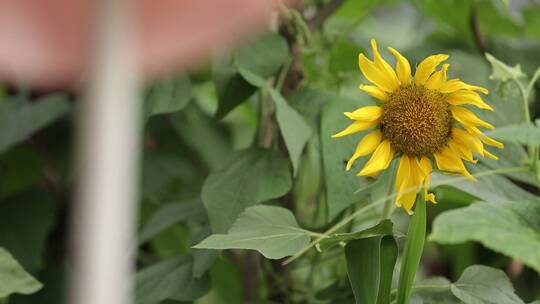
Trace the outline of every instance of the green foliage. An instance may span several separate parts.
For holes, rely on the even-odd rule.
[[[397,298],[397,304],[409,304],[412,287],[423,251],[426,231],[426,203],[419,194],[415,204],[414,215],[412,216],[407,234],[407,239],[403,255],[399,278]]]
[[[211,173],[206,180],[202,190],[201,196],[207,210],[213,232],[217,233],[226,232],[236,219],[246,208],[268,200],[280,197],[287,193],[291,187],[291,178],[287,160],[276,152],[257,148],[253,148],[235,153],[223,167]]]
[[[31,294],[42,288],[42,284],[24,270],[20,264],[14,259],[12,255],[3,248],[0,247],[0,299],[4,298],[13,293],[27,294]]]
[[[540,211],[540,204],[536,201],[515,201],[504,203],[491,203],[483,202],[474,204],[468,207],[447,212],[435,219],[430,240],[443,243],[457,243],[474,240],[489,248],[510,256],[525,263],[540,273],[540,257],[537,253],[540,249],[540,223],[539,219]]]
[[[529,146],[540,146],[540,126],[533,125],[527,124],[522,124],[520,125],[510,125],[498,128],[485,134],[501,141],[519,144]]]
[[[348,233],[335,234],[323,239],[318,245],[319,250],[326,250],[341,243],[346,243],[353,240],[388,235],[393,235],[393,223],[387,219],[382,221],[376,225],[372,227],[359,231]]]
[[[136,287],[136,304],[153,304],[162,302],[163,300],[170,299],[178,301],[190,301],[199,298],[207,292],[209,287],[209,276],[198,279],[193,278],[192,273],[193,265],[191,259],[184,257],[176,257],[161,261],[145,268],[138,272],[135,277]]]
[[[184,108],[189,102],[192,96],[190,79],[184,75],[176,77],[169,77],[161,81],[150,89],[149,95],[145,101],[145,112],[147,116],[159,114],[165,114],[178,111]]]
[[[255,206],[246,209],[235,222],[229,230],[227,234],[213,234],[198,244],[193,248],[214,249],[250,249],[257,250],[267,258],[272,259],[279,259],[296,253],[309,243],[309,236],[307,232],[299,227],[292,213],[285,208],[272,206]]]
[[[489,79],[496,80],[505,82],[511,80],[517,80],[525,77],[526,75],[522,72],[520,64],[518,64],[513,67],[507,65],[494,57],[490,53],[486,53],[487,60],[491,63],[492,67],[492,73]]]
[[[0,103],[0,130],[2,130],[2,136],[0,136],[0,154],[11,147],[23,141],[36,132],[61,117],[67,114],[71,106],[63,95],[50,95],[32,103],[22,100],[11,100]]]

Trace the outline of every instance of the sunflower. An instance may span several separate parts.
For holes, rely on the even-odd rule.
[[[354,122],[346,128],[332,137],[342,137],[370,129],[373,129],[360,140],[352,156],[346,165],[346,169],[350,170],[354,162],[360,157],[373,154],[357,175],[374,177],[387,168],[395,157],[400,157],[395,180],[396,198],[396,206],[404,208],[410,215],[418,192],[410,190],[424,188],[424,198],[435,203],[435,195],[428,192],[433,163],[444,173],[462,175],[474,181],[463,162],[476,163],[475,154],[497,160],[497,157],[484,148],[484,144],[502,149],[503,144],[483,134],[480,128],[494,129],[493,125],[482,120],[464,106],[469,105],[493,112],[493,108],[483,101],[479,93],[488,95],[488,89],[467,84],[458,79],[447,80],[447,71],[450,64],[442,64],[449,56],[444,54],[431,55],[418,64],[413,78],[408,60],[395,49],[387,48],[396,60],[395,69],[379,54],[376,41],[372,39],[371,44],[373,60],[368,59],[363,53],[359,54],[359,64],[361,72],[374,85],[360,85],[360,89],[380,101],[379,105],[362,107],[351,112],[343,113]]]

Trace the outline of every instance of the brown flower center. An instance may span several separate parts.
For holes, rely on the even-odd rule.
[[[381,127],[384,138],[390,140],[392,147],[398,152],[417,157],[429,155],[439,150],[445,146],[450,138],[452,123],[451,115],[445,95],[439,92],[428,89],[422,86],[411,85],[400,88],[389,95],[389,99],[383,106],[383,113],[381,123]]]

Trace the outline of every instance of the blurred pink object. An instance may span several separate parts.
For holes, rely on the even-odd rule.
[[[92,35],[92,19],[95,9],[93,0],[0,0],[0,81],[43,88],[51,88],[77,84],[81,79],[87,66]],[[139,45],[136,55],[146,77],[177,69],[190,68],[207,58],[212,51],[231,44],[268,23],[270,11],[277,5],[277,0],[133,0],[134,24]]]

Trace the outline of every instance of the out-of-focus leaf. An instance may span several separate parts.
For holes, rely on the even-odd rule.
[[[274,33],[266,33],[259,36],[256,40],[249,42],[236,53],[236,62],[239,67],[250,71],[263,78],[267,78],[275,74],[278,70],[287,60],[289,56],[289,52],[286,40],[278,34]]]
[[[248,207],[285,195],[291,189],[292,181],[287,160],[276,152],[258,148],[252,148],[236,152],[223,167],[211,173],[204,184],[201,195],[209,216],[210,222],[214,233],[221,233],[226,232],[239,215]]]
[[[309,126],[296,110],[290,106],[281,94],[276,90],[268,85],[262,78],[248,70],[240,68],[240,72],[245,79],[252,84],[268,91],[274,102],[276,107],[276,117],[292,163],[294,175],[296,175],[299,165],[300,157],[305,146],[311,135],[311,130]]]
[[[256,88],[247,82],[237,71],[234,65],[232,56],[227,56],[229,57],[220,59],[213,67],[213,77],[218,97],[218,108],[215,116],[217,119],[221,119],[237,106],[243,102],[256,91]]]
[[[532,201],[518,201],[502,203],[490,203],[484,202],[476,203],[468,207],[446,212],[438,216],[434,222],[430,240],[441,243],[450,244],[460,243],[468,241],[478,241],[488,248],[507,255],[526,264],[540,272],[540,236],[540,204],[538,200]]]
[[[457,299],[450,291],[451,287],[451,282],[447,279],[443,277],[431,277],[426,279],[416,282],[413,288],[412,298],[418,297],[421,299],[423,304],[461,304],[462,302]]]
[[[470,304],[523,304],[524,302],[514,293],[514,289],[509,279],[503,271],[485,266],[479,265],[474,265],[467,268],[458,280],[451,285],[451,290],[454,295],[465,303]]]
[[[189,102],[192,96],[190,79],[184,75],[179,76],[171,76],[162,80],[150,89],[150,93],[145,102],[145,112],[147,116],[160,114],[164,114],[178,111],[184,108]]]
[[[525,26],[523,31],[528,36],[537,38],[540,37],[540,6],[536,4],[536,5],[531,3],[531,5],[526,6],[522,12]]]
[[[412,287],[423,251],[426,231],[426,209],[425,202],[421,195],[418,195],[415,205],[414,213],[409,224],[409,228],[407,234],[407,239],[401,261],[401,266],[398,285],[397,298],[397,304],[405,304],[409,303],[411,294]]]
[[[310,238],[305,231],[299,227],[293,214],[288,210],[282,207],[261,205],[248,208],[244,211],[231,227],[227,234],[213,234],[198,244],[193,248],[214,249],[250,249],[257,250],[266,257],[270,259],[278,259],[295,254],[308,244]]]
[[[209,290],[210,284],[209,277],[205,276],[200,279],[194,279],[192,275],[192,260],[188,257],[177,257],[164,260],[143,269],[137,273],[135,278],[136,286],[136,304],[156,304],[167,299],[182,301],[192,301],[202,296]]]
[[[540,146],[540,126],[529,124],[521,124],[519,125],[510,125],[502,127],[486,132],[486,135],[505,142],[509,142],[523,145],[532,146]]]
[[[386,219],[376,225],[372,227],[356,232],[335,234],[327,238],[322,239],[317,247],[321,250],[326,250],[343,242],[344,243],[357,239],[376,237],[376,236],[391,235],[393,232],[393,225],[391,221]]]
[[[3,247],[11,253],[21,264],[24,268],[33,273],[42,265],[42,257],[46,239],[53,226],[55,218],[55,202],[53,202],[47,193],[36,191],[13,197],[6,201],[0,202],[0,247]]]
[[[3,248],[0,247],[0,299],[8,296],[14,293],[27,294],[31,294],[42,288],[42,284],[24,270],[23,268],[11,254]]]
[[[43,165],[39,155],[33,150],[26,147],[17,147],[0,156],[0,180],[2,181],[0,184],[0,197],[4,198],[16,194],[21,191],[27,189],[37,183],[40,179],[42,175]]]
[[[148,220],[142,227],[139,238],[139,242],[143,243],[149,240],[157,234],[173,225],[183,221],[195,218],[204,218],[204,208],[202,203],[199,199],[194,201],[182,203],[167,203],[160,207]]]
[[[366,162],[368,157],[358,159],[350,172],[345,171],[345,165],[353,153],[360,138],[367,133],[361,131],[359,134],[336,139],[330,136],[340,131],[352,122],[344,116],[342,112],[352,111],[362,106],[368,105],[368,103],[361,104],[351,99],[336,97],[325,106],[322,113],[320,134],[321,139],[327,202],[328,207],[329,219],[333,218],[344,209],[356,202],[361,202],[366,200],[367,187],[370,183],[366,177],[356,177],[355,175]],[[355,192],[361,188],[366,188],[366,191]]]
[[[498,80],[504,82],[514,79],[517,80],[525,77],[526,76],[521,69],[521,66],[518,64],[512,67],[509,66],[505,63],[499,60],[487,52],[485,55],[487,60],[491,63],[492,69],[492,73],[490,79],[494,80]]]
[[[70,105],[64,95],[50,95],[30,103],[19,100],[0,102],[0,154],[11,147],[23,141],[37,131],[63,116],[70,110]]]
[[[176,132],[185,142],[189,144],[198,155],[210,169],[214,169],[223,164],[224,155],[229,155],[232,149],[226,133],[222,125],[217,124],[213,119],[206,115],[194,104],[190,104],[181,112],[176,113],[171,116],[171,123]]]

